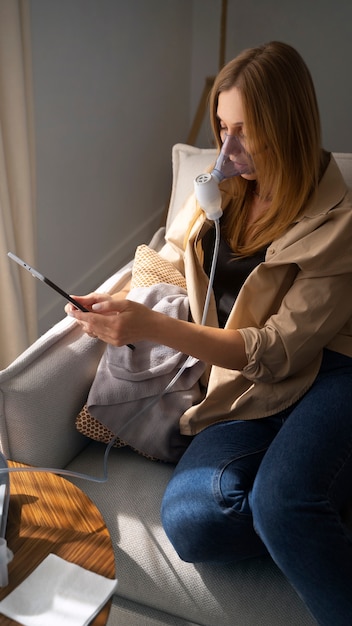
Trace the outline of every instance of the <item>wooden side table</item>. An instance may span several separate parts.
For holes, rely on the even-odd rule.
[[[13,561],[8,565],[9,579],[8,587],[0,588],[0,599],[4,598],[30,574],[49,553],[53,553],[71,562],[111,579],[115,578],[115,568],[114,553],[108,529],[98,509],[84,492],[64,478],[56,474],[36,472],[10,473],[10,501],[6,535],[8,546],[14,554]],[[97,626],[106,625],[111,605],[111,599],[90,624]],[[0,626],[19,626],[16,622],[0,614]],[[9,462],[9,466],[20,467],[21,464]]]

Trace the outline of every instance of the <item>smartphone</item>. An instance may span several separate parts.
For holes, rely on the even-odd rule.
[[[83,312],[89,312],[89,310],[83,306],[53,282],[34,268],[25,262],[17,256],[11,252],[8,252],[8,256],[22,267],[28,271],[36,278],[43,282],[53,289],[74,305],[75,307]],[[127,344],[130,349],[134,351],[135,346],[132,344]]]

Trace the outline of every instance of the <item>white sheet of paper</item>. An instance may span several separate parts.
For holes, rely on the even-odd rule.
[[[111,580],[67,561],[53,554],[49,554],[31,574],[22,583],[0,602],[0,613],[17,621],[24,626],[78,626],[86,626],[104,605],[113,593],[117,585],[117,579]]]

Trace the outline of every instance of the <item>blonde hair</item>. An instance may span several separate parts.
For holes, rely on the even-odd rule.
[[[279,42],[271,42],[262,46],[244,51],[222,69],[215,80],[210,96],[210,115],[213,132],[219,149],[221,145],[220,126],[217,111],[219,94],[235,87],[240,91],[244,110],[246,133],[251,149],[261,195],[271,199],[270,206],[260,218],[247,229],[246,222],[246,206],[252,194],[253,183],[239,176],[225,182],[232,197],[228,207],[224,214],[224,234],[235,252],[242,255],[250,255],[263,248],[285,232],[297,218],[318,184],[323,169],[323,152],[321,146],[320,116],[313,82],[307,66],[297,51],[289,45]]]

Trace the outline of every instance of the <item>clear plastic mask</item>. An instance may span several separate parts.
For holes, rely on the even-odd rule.
[[[253,161],[250,155],[244,148],[237,135],[226,135],[221,150],[213,170],[212,174],[220,182],[226,178],[230,178],[234,176],[246,174],[254,174],[255,172]]]

